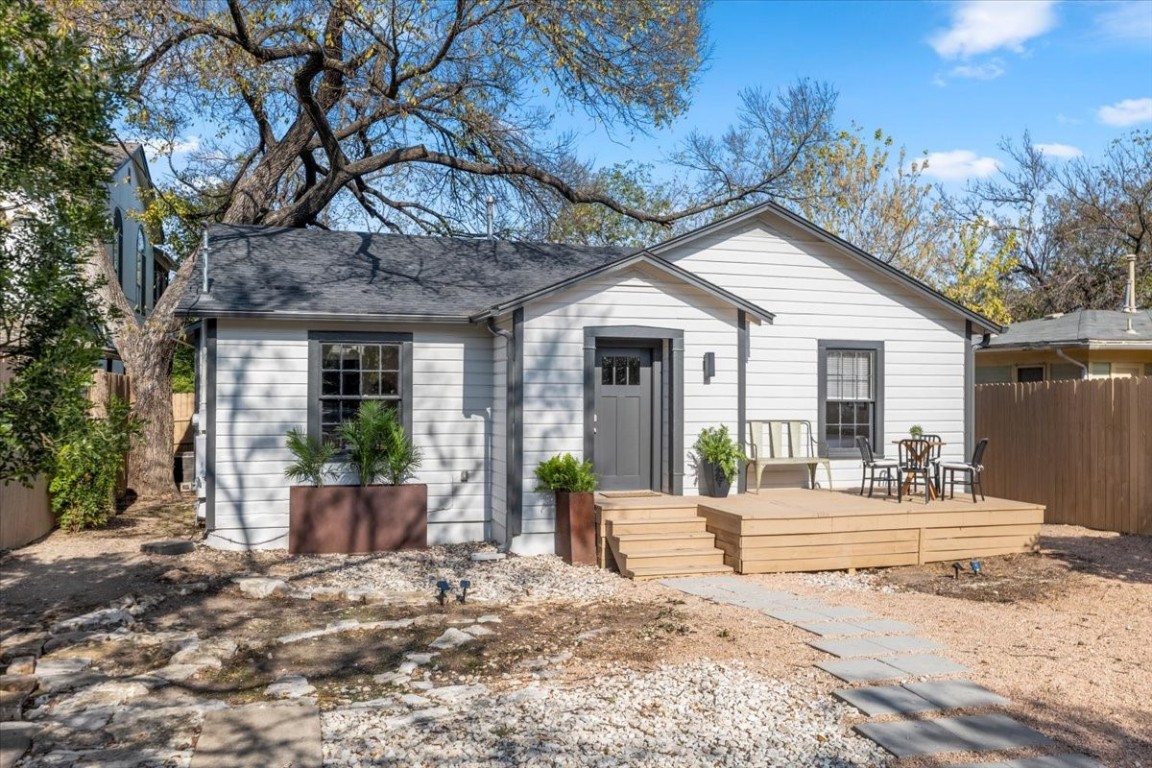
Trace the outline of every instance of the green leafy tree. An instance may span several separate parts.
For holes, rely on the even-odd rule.
[[[801,82],[779,94],[749,93],[742,120],[772,128],[752,142],[694,136],[678,158],[693,179],[691,203],[674,211],[650,212],[614,198],[571,153],[569,139],[554,132],[555,111],[580,112],[612,130],[638,134],[667,125],[684,111],[704,55],[701,2],[677,0],[586,1],[462,0],[452,3],[387,0],[376,2],[285,0],[264,3],[145,0],[117,4],[83,0],[46,0],[62,21],[88,32],[101,51],[133,51],[129,119],[135,132],[173,140],[187,130],[201,131],[202,149],[179,179],[198,195],[225,190],[203,220],[288,226],[328,226],[358,221],[389,231],[478,232],[489,194],[501,200],[502,217],[520,230],[560,204],[596,204],[633,219],[663,225],[741,205],[778,187],[808,148],[823,140],[836,95],[827,87]],[[143,443],[154,447],[133,464],[133,486],[144,496],[171,492],[169,456],[159,450],[171,428],[169,371],[181,323],[172,313],[197,261],[188,257],[146,322],[136,322],[129,312],[107,321],[134,385],[137,412],[148,422]],[[127,307],[111,279],[106,286],[109,307]]]
[[[104,70],[90,61],[82,38],[55,30],[50,17],[35,2],[0,3],[0,365],[10,378],[0,386],[0,477],[30,483],[38,474],[51,470],[56,452],[69,433],[84,425],[88,406],[85,391],[100,353],[99,316],[93,301],[94,285],[82,275],[86,254],[103,238],[105,189],[108,159],[103,148],[110,139],[107,119],[113,104]]]
[[[989,244],[993,241],[990,228],[986,222],[978,219],[972,222],[959,222],[950,235],[949,247],[936,265],[934,273],[928,277],[949,298],[1001,324],[1008,324],[1013,320],[1010,309],[1010,280],[1017,263],[1013,254],[1014,244],[1011,238],[991,248]]]
[[[854,125],[851,130],[841,131],[830,141],[814,149],[794,175],[794,183],[785,202],[811,222],[916,277],[923,279],[929,275],[938,259],[940,239],[948,227],[933,185],[922,181],[927,161],[909,162],[903,147],[893,155],[894,138],[877,129],[869,139],[860,127]]]

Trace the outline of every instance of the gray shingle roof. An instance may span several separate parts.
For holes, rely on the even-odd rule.
[[[1086,345],[1092,343],[1115,345],[1123,343],[1145,345],[1152,343],[1152,310],[1143,310],[1133,313],[1111,310],[1081,310],[1061,315],[1011,324],[1004,333],[992,337],[987,347],[994,348]],[[1129,320],[1134,333],[1127,332]]]
[[[409,236],[218,224],[209,230],[209,293],[201,295],[202,279],[198,268],[178,306],[179,313],[204,316],[273,314],[425,317],[431,319],[462,319],[621,258],[628,249],[492,240]]]

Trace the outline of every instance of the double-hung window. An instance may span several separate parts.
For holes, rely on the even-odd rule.
[[[859,456],[855,443],[856,436],[866,437],[876,453],[882,455],[885,451],[883,444],[883,342],[832,341],[820,341],[818,347],[818,390],[820,414],[819,427],[821,450],[825,456]]]
[[[309,336],[309,434],[340,444],[339,433],[342,424],[355,418],[361,404],[368,401],[377,401],[394,411],[407,431],[411,434],[412,390],[411,333],[313,332]]]

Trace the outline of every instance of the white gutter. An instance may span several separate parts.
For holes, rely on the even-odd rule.
[[[1068,356],[1063,349],[1058,347],[1055,350],[1058,356],[1071,363],[1079,367],[1082,371],[1081,379],[1089,379],[1089,370],[1087,365],[1076,360]]]

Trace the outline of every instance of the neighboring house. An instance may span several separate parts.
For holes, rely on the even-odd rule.
[[[836,488],[860,482],[854,436],[865,434],[882,454],[915,423],[944,438],[947,459],[966,457],[973,442],[973,338],[1001,330],[998,325],[778,206],[765,204],[642,251],[547,244],[230,226],[209,229],[206,292],[200,274],[180,301],[180,313],[202,319],[200,424],[205,434],[203,514],[210,544],[225,547],[284,547],[288,524],[285,431],[305,426],[312,435],[329,434],[367,397],[393,402],[426,457],[417,479],[429,485],[429,538],[433,543],[493,539],[523,553],[552,552],[554,522],[551,495],[534,492],[533,470],[542,459],[566,451],[592,459],[604,487],[696,494],[690,450],[700,428],[721,423],[742,437],[749,419],[809,419],[832,466]],[[802,468],[765,476],[764,486],[808,482]]]
[[[152,243],[141,218],[153,186],[145,153],[141,145],[130,143],[108,148],[115,166],[108,185],[109,213],[112,225],[112,239],[108,246],[108,254],[115,268],[119,283],[139,319],[146,317],[166,289],[175,266],[163,250],[161,241]],[[114,348],[107,348],[105,352],[107,370],[122,374],[123,370]]]
[[[1152,376],[1152,315],[1151,311],[1080,310],[1012,324],[1001,334],[992,336],[976,347],[976,384],[1135,376]]]

